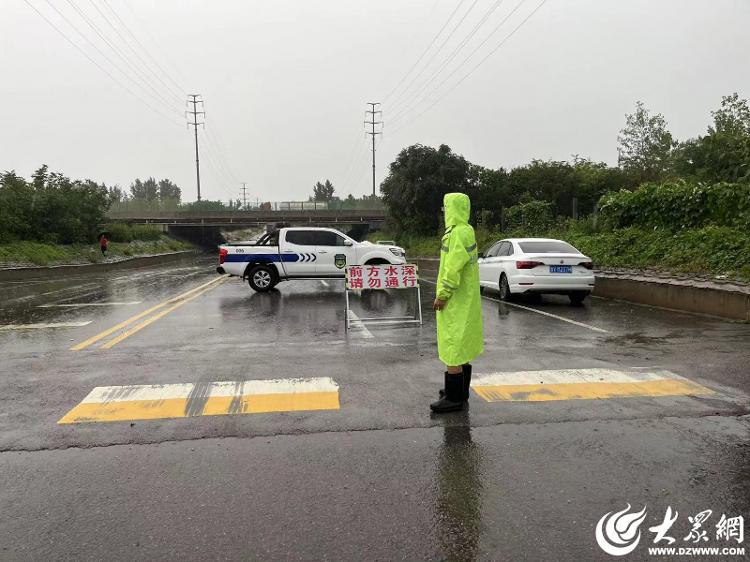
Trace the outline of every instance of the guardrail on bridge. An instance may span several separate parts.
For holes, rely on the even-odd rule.
[[[343,223],[347,224],[360,223],[377,223],[385,220],[385,210],[328,210],[318,209],[316,210],[286,210],[216,211],[110,211],[107,216],[108,221],[147,224],[202,225],[256,225],[279,222],[285,222],[293,224],[306,224],[322,223],[326,224]]]

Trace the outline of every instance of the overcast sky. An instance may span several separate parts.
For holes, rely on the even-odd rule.
[[[378,140],[378,183],[386,176],[387,166],[404,147],[417,142],[433,146],[444,143],[473,162],[490,167],[513,166],[534,159],[569,159],[573,154],[616,163],[616,136],[637,99],[664,115],[678,140],[704,132],[722,95],[736,91],[750,97],[750,73],[748,69],[750,4],[748,0],[548,0],[534,13],[541,0],[395,0],[48,0],[0,0],[0,86],[3,114],[0,130],[0,168],[27,176],[42,163],[75,178],[87,178],[127,187],[135,177],[168,177],[183,188],[183,201],[196,199],[193,137],[184,124],[185,93],[200,93],[205,101],[205,131],[200,131],[203,198],[227,200],[239,196],[241,180],[247,182],[249,196],[271,201],[306,200],[315,181],[330,178],[341,196],[371,192],[370,156],[363,131],[365,101],[383,101],[384,137]],[[37,9],[122,84],[118,84],[56,32],[31,6]],[[50,2],[89,40],[89,44],[50,6]],[[119,56],[87,23],[76,7],[118,52]]]

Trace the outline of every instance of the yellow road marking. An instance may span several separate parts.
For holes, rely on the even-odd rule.
[[[206,416],[299,411],[336,410],[340,408],[338,384],[329,377],[308,379],[257,380],[233,382],[217,382],[198,384],[186,383],[176,384],[97,387],[80,403],[59,420],[58,424],[144,420]]]
[[[219,281],[215,282],[210,286],[188,297],[181,300],[175,304],[150,317],[102,345],[100,349],[109,349],[115,345],[146,327],[176,309],[180,307],[201,295],[213,289],[228,278],[222,277]]]
[[[711,390],[700,385],[686,380],[674,379],[664,379],[634,382],[590,382],[546,384],[528,384],[485,386],[472,385],[473,389],[487,402],[508,401],[544,401],[586,399],[602,399],[623,397],[693,395],[714,394]]]
[[[220,282],[227,277],[220,277],[207,283],[203,284],[177,296],[171,298],[129,318],[106,330],[105,330],[70,348],[71,351],[78,351],[84,349],[106,337],[126,327],[132,323],[168,305],[173,302],[177,301],[186,297],[195,292]]]
[[[59,420],[58,424],[143,420],[239,414],[326,410],[336,410],[340,408],[338,392],[318,392],[316,393],[301,393],[245,396],[240,399],[238,408],[233,407],[234,399],[230,397],[209,397],[200,412],[188,416],[188,399],[183,398],[160,400],[146,400],[100,403],[81,403]]]

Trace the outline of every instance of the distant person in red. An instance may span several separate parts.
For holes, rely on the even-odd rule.
[[[103,233],[100,239],[100,248],[103,256],[106,256],[106,253],[108,249],[108,240],[106,236]]]

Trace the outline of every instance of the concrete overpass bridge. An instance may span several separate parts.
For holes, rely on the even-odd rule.
[[[157,226],[173,235],[208,248],[226,242],[225,234],[229,231],[245,228],[284,224],[292,226],[320,226],[336,228],[346,233],[354,239],[361,240],[372,230],[377,230],[385,220],[385,211],[381,209],[371,210],[340,210],[319,209],[315,210],[261,210],[239,211],[110,211],[107,216],[107,223],[145,224]]]
[[[264,225],[276,223],[288,223],[293,226],[314,225],[322,226],[339,224],[343,226],[354,225],[365,225],[376,226],[385,221],[385,211],[381,209],[369,210],[338,210],[320,209],[318,210],[260,210],[238,211],[109,211],[107,218],[109,222],[126,222],[132,224],[176,225],[187,227],[214,226],[231,227],[243,227]]]

